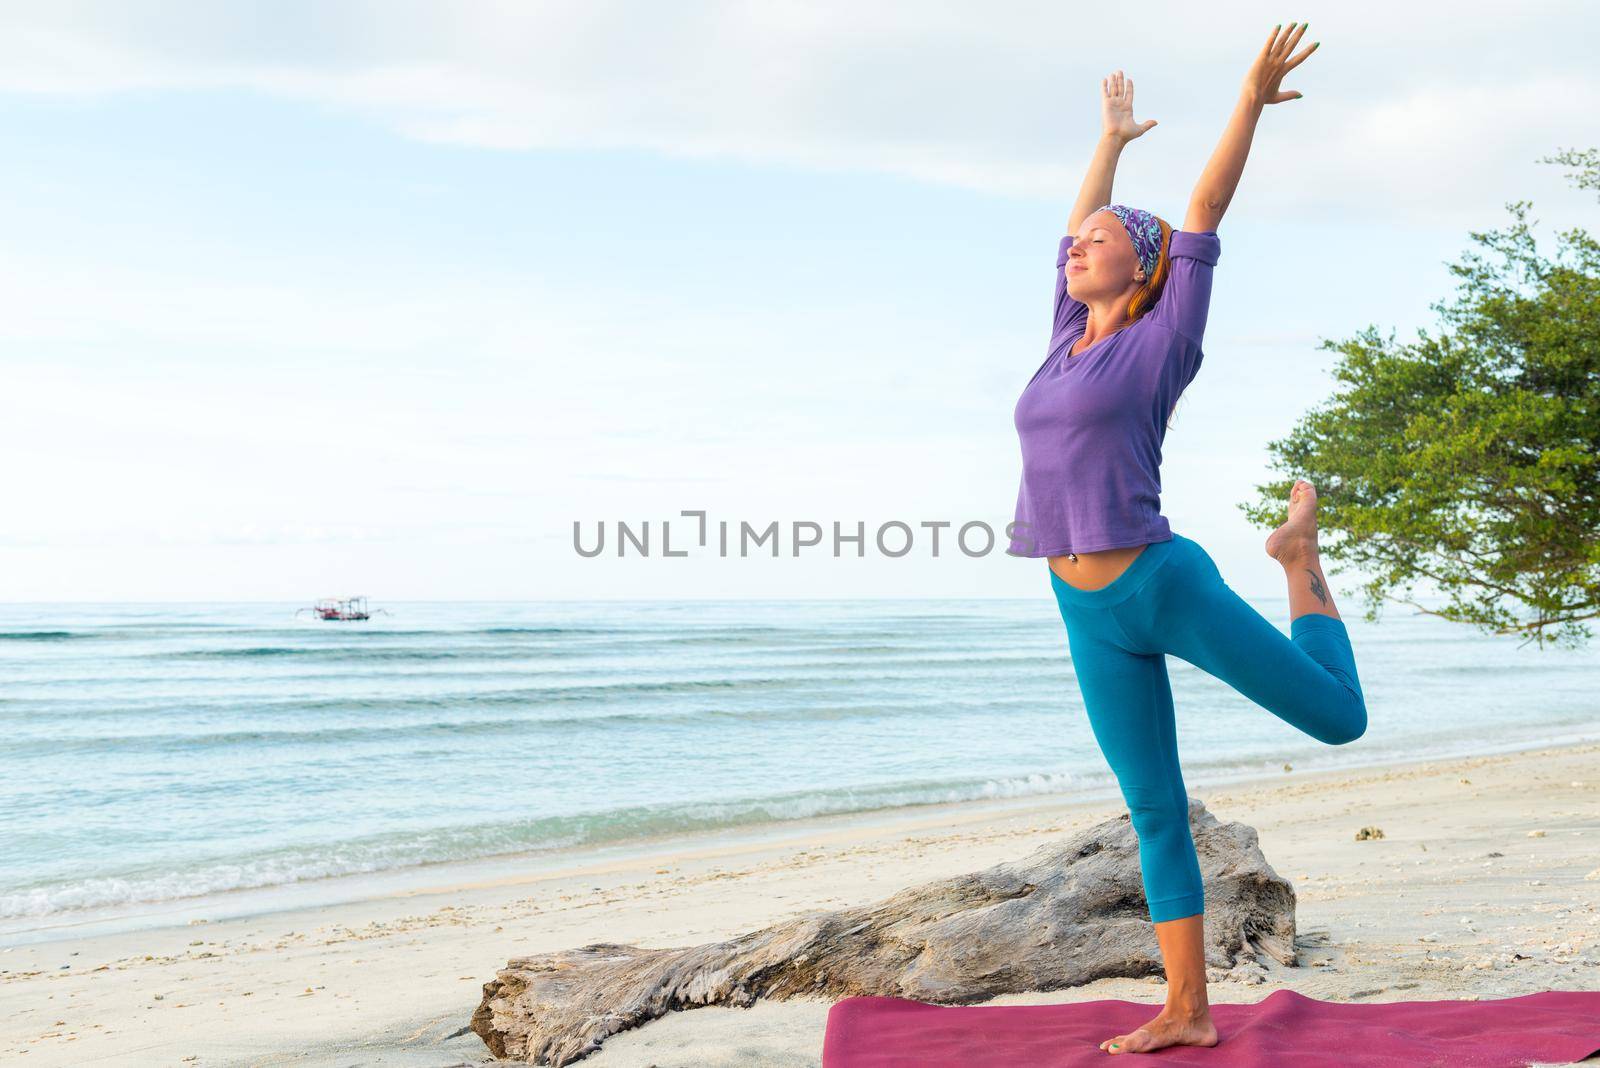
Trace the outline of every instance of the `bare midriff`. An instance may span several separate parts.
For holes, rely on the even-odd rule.
[[[1107,586],[1123,573],[1146,547],[1142,545],[1076,554],[1076,561],[1065,555],[1047,557],[1048,565],[1056,575],[1069,585],[1082,590],[1095,590]]]

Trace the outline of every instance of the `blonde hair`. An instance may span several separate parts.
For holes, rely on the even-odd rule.
[[[1130,299],[1125,312],[1129,325],[1136,321],[1156,306],[1170,273],[1170,246],[1172,227],[1162,217],[1154,216],[1161,232],[1160,252],[1154,270]],[[1169,414],[1167,428],[1171,430],[1171,419],[1176,410],[1177,402]]]
[[[1129,324],[1139,319],[1156,305],[1161,292],[1170,273],[1170,244],[1172,228],[1164,219],[1154,216],[1161,233],[1160,251],[1157,262],[1152,273],[1130,299],[1125,314]]]

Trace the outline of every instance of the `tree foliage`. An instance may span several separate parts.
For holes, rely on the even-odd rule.
[[[1370,327],[1347,340],[1323,340],[1318,347],[1342,354],[1332,373],[1342,387],[1269,449],[1286,478],[1258,487],[1259,501],[1239,505],[1254,523],[1273,528],[1287,520],[1287,493],[1298,476],[1318,486],[1322,558],[1336,574],[1356,567],[1371,578],[1362,588],[1369,622],[1388,599],[1446,619],[1544,643],[1577,645],[1593,635],[1582,620],[1600,617],[1600,260],[1600,243],[1580,228],[1560,232],[1556,257],[1542,258],[1527,217],[1531,201],[1507,203],[1511,226],[1469,235],[1490,254],[1469,251],[1449,269],[1462,280],[1452,301],[1430,303],[1443,322],[1437,335],[1421,328],[1417,341],[1399,344]],[[1543,159],[1581,168],[1568,178],[1581,188],[1600,189],[1600,154],[1592,149]],[[1411,595],[1420,580],[1430,580],[1449,603],[1438,610],[1418,604]]]

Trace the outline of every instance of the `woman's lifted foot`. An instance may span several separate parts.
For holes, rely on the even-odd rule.
[[[1204,1009],[1198,1016],[1171,1014],[1164,1010],[1161,1014],[1128,1034],[1118,1035],[1102,1043],[1100,1048],[1110,1054],[1147,1052],[1173,1045],[1215,1046],[1219,1039],[1208,1009]]]
[[[1318,554],[1317,531],[1317,495],[1315,487],[1305,480],[1298,480],[1291,491],[1288,509],[1288,519],[1267,538],[1265,545],[1267,555],[1288,567],[1308,558],[1314,559]]]

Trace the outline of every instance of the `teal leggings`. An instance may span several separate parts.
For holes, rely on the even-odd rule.
[[[1146,902],[1152,923],[1203,914],[1203,884],[1188,819],[1188,802],[1176,747],[1174,709],[1164,654],[1175,655],[1229,684],[1250,700],[1323,743],[1339,746],[1362,736],[1368,717],[1344,621],[1315,613],[1293,618],[1288,637],[1228,587],[1208,553],[1195,541],[1174,533],[1170,541],[1150,543],[1108,587],[1081,591],[1049,572],[1068,637],[1070,656],[1093,733],[1118,782],[1138,838]]]

